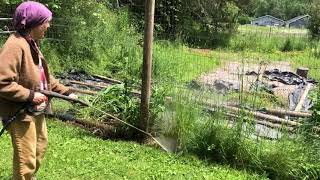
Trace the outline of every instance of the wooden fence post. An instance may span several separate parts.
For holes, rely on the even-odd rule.
[[[154,20],[155,4],[155,0],[146,0],[145,7],[145,22],[144,43],[143,61],[142,78],[141,100],[140,113],[141,118],[140,123],[140,128],[148,132],[149,130],[149,121],[150,115],[149,108],[151,93],[151,85],[152,63],[152,58],[153,38]]]

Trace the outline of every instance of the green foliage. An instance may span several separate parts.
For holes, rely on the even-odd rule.
[[[120,79],[137,79],[140,69],[142,58],[142,50],[138,43],[141,36],[136,33],[134,28],[128,24],[128,14],[126,8],[120,11],[114,12],[110,10],[102,3],[87,1],[62,1],[44,1],[55,13],[50,31],[48,35],[52,34],[53,41],[47,40],[42,48],[49,62],[50,66],[54,72],[74,70],[83,70],[89,73],[99,74],[109,76]],[[130,72],[123,71],[124,68],[130,68]]]
[[[288,20],[295,17],[302,15],[307,14],[307,10],[311,7],[309,1],[310,0],[280,0],[282,1],[274,0],[256,0],[258,1],[253,1],[251,5],[252,7],[252,11],[248,13],[250,13],[256,17],[259,17],[265,15],[271,15],[284,20]]]
[[[313,99],[314,104],[313,109],[313,113],[312,117],[308,123],[310,123],[311,126],[320,126],[320,89],[318,86],[315,91],[315,93],[312,99]]]
[[[320,59],[320,45],[319,40],[316,40],[313,42],[312,43],[310,51],[312,52],[310,52],[312,56],[318,59]]]
[[[247,15],[242,15],[238,17],[238,21],[240,25],[250,24],[252,19],[254,18],[251,18]]]
[[[299,29],[292,29],[280,27],[260,27],[248,25],[243,25],[238,28],[238,33],[233,36],[232,37],[229,44],[226,49],[237,51],[242,51],[247,50],[255,52],[269,52],[267,53],[279,51],[285,52],[292,51],[302,51],[313,45],[308,37],[307,30]]]
[[[0,5],[1,3],[0,10],[0,15],[6,17],[12,17],[11,15],[14,13],[15,9],[16,6],[24,1],[25,0],[0,0]]]
[[[207,72],[217,67],[220,63],[217,59],[212,56],[205,50],[198,50],[187,47],[179,43],[175,43],[173,44],[167,41],[160,41],[155,43],[154,52],[153,75],[154,81],[161,83],[168,83],[172,84],[177,83],[186,83],[196,78],[203,73]]]
[[[1,48],[4,43],[5,43],[6,39],[2,37],[0,37],[0,42]]]
[[[95,121],[102,121],[110,119],[104,112],[108,113],[117,117],[124,121],[134,125],[134,126],[138,126],[139,121],[139,102],[140,102],[138,98],[130,95],[130,91],[131,89],[127,87],[123,84],[115,85],[107,88],[98,95],[94,97],[91,101],[92,106],[80,110],[79,115],[86,119],[95,119]],[[121,132],[133,132],[132,129],[128,129],[131,128],[122,124],[121,125]],[[129,133],[128,137],[131,137],[133,134]]]
[[[132,94],[132,89],[124,84],[120,84],[118,85],[114,85],[107,88],[98,95],[90,99],[92,106],[80,110],[78,114],[81,117],[85,119],[91,119],[95,121],[109,121],[110,117],[109,117],[104,113],[108,113],[117,117],[139,128],[140,116],[140,99]],[[151,128],[156,120],[158,120],[158,116],[164,109],[163,105],[164,103],[164,98],[166,93],[164,89],[160,87],[154,87],[152,93],[150,104],[150,111],[151,115],[149,124]],[[134,137],[135,130],[125,124],[121,124],[120,128],[118,130],[124,134],[126,134],[125,138]]]
[[[319,81],[320,79],[319,69],[320,65],[319,56],[317,56],[317,50],[312,48],[312,49],[307,48],[306,51],[298,53],[296,52],[283,58],[292,59],[292,63],[293,63],[295,68],[301,67],[305,67],[309,68],[309,71],[310,77],[314,78]],[[318,42],[313,42],[316,43]]]
[[[216,47],[221,44],[224,45],[237,27],[237,16],[239,12],[239,9],[233,0],[223,1],[225,0],[213,1],[208,0],[192,1],[191,0],[185,1],[178,0],[176,1],[167,1],[161,0],[156,2],[155,16],[157,20],[155,26],[157,38],[162,39],[169,39],[173,40],[180,39],[184,42],[190,44],[191,46],[204,47]],[[144,1],[140,0],[129,3],[129,9],[131,13],[132,21],[138,24],[139,29],[143,30],[143,19],[140,18],[144,15]],[[202,38],[207,37],[209,38]]]
[[[266,174],[269,179],[318,179],[320,176],[318,167],[320,165],[318,160],[319,156],[319,139],[314,139],[314,142],[307,141],[299,134],[293,139],[288,136],[283,132],[284,136],[276,141],[272,141],[260,139],[252,138],[254,128],[247,122],[244,129],[243,119],[250,119],[249,114],[239,114],[240,118],[235,122],[228,121],[222,114],[223,111],[218,111],[212,114],[205,113],[201,107],[195,105],[195,102],[189,101],[180,93],[172,104],[168,106],[169,111],[164,114],[163,131],[167,136],[176,137],[179,143],[179,148],[182,152],[195,154],[200,157],[217,162],[230,165],[233,167],[259,172],[261,174]]]
[[[312,37],[316,39],[319,39],[320,33],[320,27],[319,29],[320,23],[320,13],[319,15],[320,9],[320,2],[316,0],[314,0],[310,9],[309,13],[311,17],[310,20],[309,29]]]

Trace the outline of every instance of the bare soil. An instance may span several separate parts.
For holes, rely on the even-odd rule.
[[[221,80],[226,81],[231,83],[235,83],[242,84],[241,81],[243,82],[243,86],[245,90],[249,90],[250,86],[259,78],[259,80],[270,85],[275,84],[277,87],[273,89],[276,96],[280,96],[286,98],[287,98],[290,93],[298,86],[294,85],[287,85],[280,82],[275,81],[271,81],[267,79],[262,77],[262,73],[266,70],[278,69],[281,71],[288,71],[295,72],[292,67],[290,63],[286,62],[275,62],[271,64],[257,64],[247,63],[243,64],[239,62],[228,62],[222,67],[218,69],[203,75],[198,79],[199,82],[208,85],[214,85],[215,80]],[[246,75],[245,76],[246,72],[255,71],[259,76],[253,75]]]

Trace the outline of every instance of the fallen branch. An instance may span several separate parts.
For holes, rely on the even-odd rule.
[[[278,125],[284,127],[285,125],[296,126],[294,127],[299,127],[303,124],[297,122],[283,119],[275,116],[268,115],[261,113],[257,112],[253,112],[246,110],[241,110],[248,114],[251,114],[258,119],[261,119],[266,120],[269,122],[271,122],[280,123],[281,125],[278,124]],[[225,108],[225,109],[235,113],[239,113],[240,111],[240,109],[235,107],[232,107],[224,105],[221,107]],[[316,126],[312,127],[312,128],[314,132],[319,134],[320,132],[320,127]],[[267,121],[261,121],[258,123],[266,123],[266,125],[270,125],[265,122]],[[211,107],[216,105],[212,105],[211,103]],[[221,106],[217,106],[215,107],[219,107]],[[290,128],[292,127],[288,127],[286,128]],[[272,126],[274,125],[269,124]],[[289,131],[291,130],[289,129],[288,129]]]
[[[98,75],[92,75],[93,77],[108,81],[114,83],[121,84],[124,82],[121,82],[121,81],[110,78],[104,76]]]
[[[276,124],[266,121],[262,121],[255,119],[251,119],[258,124],[266,126],[271,128],[282,129],[287,130],[285,131],[293,132],[294,130],[294,128],[293,127],[289,127],[284,125]],[[230,117],[238,119],[240,118],[240,116],[232,113],[225,112],[224,114]],[[211,112],[215,112],[215,109],[213,108],[206,108],[207,110]]]
[[[290,111],[278,109],[265,109],[264,111],[268,113],[276,115],[280,115],[284,116],[286,115],[296,117],[305,117],[303,118],[311,117],[312,115],[311,113],[305,112]]]
[[[244,110],[246,109],[241,109],[239,108],[226,105],[218,105],[210,102],[206,102],[205,105],[210,107],[214,107],[223,108],[227,110],[236,113],[240,113],[238,112],[242,111],[247,114],[250,114],[259,119],[267,120],[271,122],[277,123],[284,124],[292,126],[297,126],[301,125],[300,123],[293,121],[292,121],[277,117],[278,116],[269,115],[254,111]]]
[[[102,85],[98,84],[86,83],[84,82],[71,80],[70,82],[69,80],[70,83],[75,84],[87,86],[91,87],[102,88],[106,88],[112,85]]]
[[[268,121],[277,123],[284,124],[292,126],[300,126],[301,124],[297,122],[288,120],[282,118],[276,117],[278,116],[269,115],[254,111],[251,111],[234,107],[224,105],[223,108],[224,108],[230,111],[238,113],[238,112],[242,111],[247,114],[251,114],[255,117],[261,119],[268,120]]]
[[[69,85],[70,90],[75,91],[73,92],[77,92],[82,94],[95,95],[99,93],[97,91],[85,90],[77,88],[71,87]]]

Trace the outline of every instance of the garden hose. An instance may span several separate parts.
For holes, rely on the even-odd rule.
[[[109,117],[126,125],[146,135],[154,140],[161,148],[167,152],[173,152],[173,150],[167,146],[160,142],[160,139],[157,139],[157,138],[153,136],[149,133],[131,124],[116,117],[100,109],[96,108],[93,106],[89,104],[88,104],[90,108],[94,108],[93,109],[100,112]]]
[[[153,136],[149,133],[131,124],[116,117],[104,111],[93,106],[93,105],[86,102],[63,95],[50,91],[42,91],[40,92],[49,97],[53,97],[76,103],[78,103],[84,106],[86,106],[94,109],[94,110],[98,111],[111,118],[128,126],[146,135],[152,139],[164,150],[168,152],[173,152],[172,148],[168,148],[173,146],[167,145],[169,146],[167,146],[160,142],[160,140]],[[167,139],[163,137],[162,136],[161,141],[166,142],[170,142],[166,140]]]
[[[21,113],[22,113],[26,110],[28,103],[24,103],[9,119],[4,122],[3,127],[0,132],[0,138],[2,135],[9,126],[10,124],[16,120],[18,115]]]

